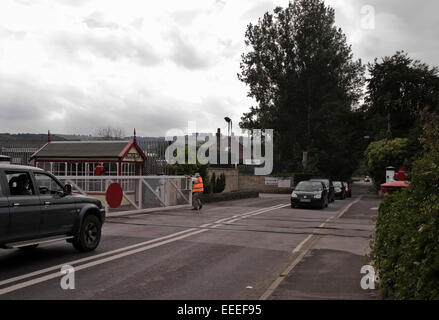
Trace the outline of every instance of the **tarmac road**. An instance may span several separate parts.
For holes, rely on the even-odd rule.
[[[364,255],[368,249],[369,237],[375,227],[369,221],[376,215],[379,199],[366,193],[369,185],[354,184],[354,198],[336,201],[323,210],[303,209],[290,209],[289,195],[279,195],[205,205],[200,212],[185,209],[109,218],[104,226],[101,244],[94,253],[79,254],[67,243],[58,243],[41,246],[32,252],[22,252],[18,250],[0,250],[0,299],[227,299],[368,299],[377,297],[375,292],[366,292],[360,288],[360,270]],[[74,279],[75,289],[65,290],[61,288],[61,268],[64,264],[75,267]]]

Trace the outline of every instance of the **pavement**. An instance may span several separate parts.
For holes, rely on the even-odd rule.
[[[242,300],[257,299],[379,299],[377,291],[365,291],[360,288],[361,266],[365,264],[363,257],[368,252],[369,238],[375,228],[371,220],[376,216],[380,199],[366,192],[370,184],[354,184],[353,198],[336,201],[323,210],[303,209],[290,209],[289,195],[230,201],[205,205],[200,212],[184,209],[156,212],[109,218],[103,228],[103,237],[100,245],[95,252],[80,255],[68,244],[61,242],[40,246],[33,252],[24,252],[17,250],[0,250],[0,299],[164,299],[183,299],[187,300],[208,299]],[[60,273],[62,266],[74,267],[74,289],[62,289],[64,275]]]
[[[361,278],[365,275],[360,273],[361,267],[367,264],[365,256],[369,252],[371,236],[375,230],[374,219],[378,213],[377,209],[381,200],[376,196],[367,192],[368,185],[357,186],[356,191],[362,196],[361,200],[351,206],[344,214],[325,226],[321,236],[317,235],[315,241],[295,268],[284,277],[283,281],[271,295],[269,299],[350,299],[363,300],[380,299],[379,293],[375,290],[363,290],[360,285]]]

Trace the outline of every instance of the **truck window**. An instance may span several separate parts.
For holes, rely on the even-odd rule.
[[[63,192],[63,187],[55,180],[50,176],[46,174],[37,172],[34,172],[34,174],[37,186],[39,190],[40,194],[46,194],[48,195]]]
[[[35,195],[34,189],[32,183],[32,181],[28,172],[17,172],[7,171],[6,176],[9,188],[10,194],[12,196]]]

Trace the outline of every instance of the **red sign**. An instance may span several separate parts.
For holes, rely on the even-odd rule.
[[[119,183],[112,183],[108,188],[106,192],[106,200],[108,204],[111,208],[118,208],[121,204],[123,196],[123,192],[121,187]]]

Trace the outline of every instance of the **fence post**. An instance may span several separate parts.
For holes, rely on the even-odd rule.
[[[138,186],[138,190],[139,196],[138,194],[139,204],[139,209],[143,209],[143,184],[140,178],[138,180],[139,185]]]
[[[109,212],[109,208],[108,204],[106,200],[106,195],[105,197],[105,213],[108,214]],[[105,196],[109,185],[109,180],[107,179],[105,179]]]

